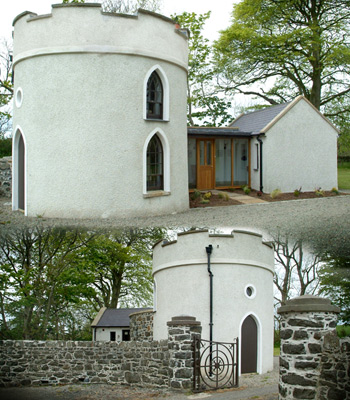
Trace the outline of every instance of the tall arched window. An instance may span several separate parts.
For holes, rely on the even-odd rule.
[[[161,80],[159,76],[155,70],[149,78],[147,84],[147,118],[154,119],[163,119],[163,88]]]
[[[154,135],[149,142],[147,149],[147,191],[152,190],[164,190],[164,182],[163,178],[164,170],[164,160],[162,143],[157,135]]]

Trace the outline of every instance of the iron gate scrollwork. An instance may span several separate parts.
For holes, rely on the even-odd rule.
[[[195,337],[193,345],[194,353],[194,370],[193,391],[200,391],[208,389],[216,389],[232,387],[238,387],[239,382],[238,375],[238,337],[231,343],[217,342],[200,339],[199,337]]]

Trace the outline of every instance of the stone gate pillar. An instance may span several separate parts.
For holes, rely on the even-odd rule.
[[[171,321],[167,322],[168,330],[168,345],[170,358],[169,363],[169,387],[176,389],[191,389],[193,386],[194,373],[193,375],[194,365],[193,355],[194,351],[193,346],[193,341],[195,336],[200,337],[202,329],[201,324],[195,317],[187,316],[176,316],[178,317],[173,317]]]
[[[291,300],[287,301],[285,305],[279,308],[277,312],[281,315],[281,329],[280,333],[281,341],[280,369],[279,384],[279,399],[317,399],[317,387],[320,376],[320,367],[322,359],[324,337],[334,331],[337,324],[337,315],[340,311],[338,307],[332,305],[328,299],[308,295],[304,295]]]

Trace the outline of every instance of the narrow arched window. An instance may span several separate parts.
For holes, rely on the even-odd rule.
[[[152,190],[163,190],[163,159],[164,161],[162,143],[157,135],[154,135],[150,141],[147,148],[147,191]]]
[[[147,85],[147,118],[154,119],[163,119],[163,86],[160,78],[156,71],[154,71],[148,80]]]

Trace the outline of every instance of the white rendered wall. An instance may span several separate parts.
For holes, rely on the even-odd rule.
[[[166,322],[171,320],[172,316],[185,315],[194,316],[202,325],[202,338],[209,340],[210,282],[207,267],[207,256],[205,247],[212,243],[211,269],[214,276],[213,281],[213,340],[230,342],[241,335],[241,326],[244,320],[248,315],[252,315],[258,326],[258,372],[263,373],[273,368],[273,278],[274,258],[272,248],[262,242],[262,236],[234,230],[233,237],[220,235],[213,236],[205,232],[186,234],[178,236],[177,242],[164,246],[160,242],[154,247],[153,258],[153,273],[156,284],[156,312],[154,316],[154,340],[167,339],[167,329]],[[248,285],[253,287],[256,291],[255,297],[249,298],[244,294]]]
[[[110,341],[110,333],[115,331],[116,335],[116,341],[121,342],[122,340],[122,330],[124,329],[128,329],[130,328],[93,328],[93,335],[94,341]],[[96,329],[96,336],[95,338],[94,330]]]
[[[14,126],[20,126],[26,138],[26,215],[31,216],[64,217],[73,218],[154,215],[186,210],[188,206],[186,102],[187,62],[187,39],[176,31],[174,23],[164,17],[142,12],[136,17],[131,17],[103,14],[97,4],[67,5],[52,8],[52,14],[31,18],[27,14],[16,19],[14,32],[14,54],[15,88],[21,87],[23,94],[22,106],[14,109]],[[167,154],[167,186],[163,192],[149,192],[150,196],[144,193],[145,168],[143,155],[144,145],[151,132],[162,132]],[[147,72],[157,65],[166,76],[169,86],[169,121],[152,121],[144,119],[144,80]]]
[[[337,132],[306,100],[301,99],[281,118],[266,132],[266,138],[262,137],[263,143],[263,191],[269,193],[278,188],[283,192],[291,192],[301,187],[303,191],[314,191],[317,187],[327,191],[337,186]],[[259,171],[252,170],[252,188],[259,190]],[[252,140],[253,147],[256,140]]]

